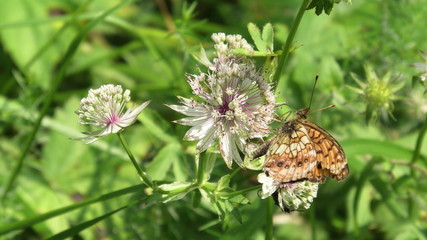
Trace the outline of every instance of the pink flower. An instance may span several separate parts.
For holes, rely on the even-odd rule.
[[[89,92],[88,97],[82,99],[80,103],[82,107],[75,112],[80,118],[79,123],[82,124],[92,125],[101,129],[91,132],[84,132],[87,137],[77,138],[74,140],[84,140],[88,143],[94,142],[102,137],[112,133],[116,133],[129,126],[135,122],[140,112],[148,105],[150,101],[145,102],[137,107],[131,107],[125,111],[125,106],[130,100],[130,91],[128,90],[123,91],[122,86],[109,84],[108,85],[104,85],[97,89],[90,89]]]

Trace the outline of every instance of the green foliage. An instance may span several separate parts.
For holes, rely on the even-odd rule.
[[[311,9],[315,8],[315,11],[316,15],[320,15],[323,11],[324,12],[329,15],[331,12],[333,8],[333,5],[338,3],[342,1],[340,0],[312,0],[309,5],[307,9]],[[351,3],[351,0],[346,0],[347,3]]]
[[[118,1],[110,0],[38,1],[0,1],[0,195],[5,193],[14,171],[18,174],[6,196],[0,202],[0,234],[2,239],[62,239],[67,237],[90,239],[263,239],[271,233],[275,239],[427,239],[427,142],[425,138],[427,116],[425,84],[420,78],[422,73],[412,68],[412,64],[423,60],[418,51],[427,50],[427,33],[424,29],[427,6],[423,0],[403,1],[360,0],[347,5],[335,0],[312,0],[288,48],[290,53],[277,82],[272,82],[279,103],[287,103],[276,110],[278,115],[307,106],[316,74],[320,75],[311,108],[318,109],[334,103],[334,108],[311,114],[309,119],[330,132],[342,145],[349,162],[350,177],[341,183],[330,180],[320,186],[312,208],[305,212],[283,213],[268,200],[261,200],[257,194],[261,186],[255,179],[262,165],[262,159],[245,159],[246,169],[227,169],[215,144],[207,152],[198,153],[193,142],[181,140],[189,126],[176,125],[173,121],[183,117],[163,104],[178,104],[176,96],[193,97],[184,73],[198,73],[198,62],[192,56],[198,54],[201,45],[209,57],[213,54],[211,33],[242,34],[254,48],[254,52],[236,49],[235,53],[254,58],[264,77],[272,81],[287,39],[292,33],[292,23],[302,1],[202,1],[190,4],[182,1],[173,1],[160,7],[161,1]],[[153,189],[142,184],[119,139],[115,136],[109,136],[89,145],[71,139],[90,129],[78,125],[75,111],[88,90],[108,83],[119,84],[132,91],[132,101],[138,104],[151,99],[150,105],[139,115],[137,123],[125,129],[122,134],[139,165],[144,167],[154,183]],[[382,95],[366,91],[373,79],[386,81],[391,91],[385,92],[377,89]],[[367,125],[365,120],[381,113],[381,106],[395,119],[379,118]],[[23,166],[16,172],[21,157]],[[412,78],[422,83],[413,84]]]

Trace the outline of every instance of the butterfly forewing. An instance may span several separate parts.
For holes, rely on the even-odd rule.
[[[306,179],[310,176],[310,172],[315,168],[317,163],[316,156],[315,146],[310,140],[307,130],[301,125],[289,124],[292,125],[291,132],[287,133],[281,133],[272,140],[266,155],[266,161],[263,168],[271,178],[277,181],[284,182],[298,181],[299,180]]]

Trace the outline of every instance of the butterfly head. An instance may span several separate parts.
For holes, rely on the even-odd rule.
[[[304,108],[297,111],[296,116],[297,119],[307,119],[309,111],[310,111],[310,107],[306,107],[308,108]]]

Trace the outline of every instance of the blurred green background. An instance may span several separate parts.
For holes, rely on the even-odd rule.
[[[275,47],[278,51],[286,40],[288,30],[300,4],[299,0],[233,1],[204,0],[199,2],[171,1],[133,1],[109,15],[86,34],[72,57],[66,57],[72,42],[93,19],[120,2],[116,0],[18,0],[0,2],[0,189],[4,190],[50,91],[54,90],[53,98],[12,190],[0,205],[0,225],[21,220],[87,199],[141,183],[115,135],[89,145],[70,140],[88,129],[78,124],[74,112],[89,89],[108,83],[119,84],[132,91],[132,98],[137,104],[152,99],[151,105],[141,113],[138,123],[125,130],[124,134],[133,152],[146,167],[153,179],[161,182],[188,181],[194,177],[194,143],[181,140],[188,127],[176,125],[172,121],[183,117],[163,104],[177,104],[177,96],[191,97],[191,90],[185,80],[185,73],[198,73],[198,66],[192,55],[199,52],[201,43],[210,54],[213,46],[210,37],[212,33],[240,34],[252,43],[246,27],[250,21],[261,27],[268,22],[275,26]],[[274,218],[274,239],[427,239],[427,140],[420,147],[420,156],[413,160],[415,146],[426,121],[427,103],[424,86],[412,77],[419,74],[410,64],[424,61],[419,51],[427,51],[427,2],[423,0],[354,0],[352,5],[341,3],[335,6],[331,14],[317,16],[312,9],[306,12],[294,40],[295,49],[285,67],[276,90],[277,101],[287,101],[291,107],[297,109],[307,106],[315,74],[320,75],[312,107],[316,109],[332,104],[337,107],[310,115],[310,119],[330,132],[341,144],[347,155],[351,173],[347,180],[339,183],[329,180],[321,186],[316,200],[311,209],[305,212],[284,213],[276,206]],[[222,223],[205,199],[198,208],[192,206],[191,194],[180,200],[164,204],[146,205],[142,203],[119,212],[81,232],[74,239],[236,239],[263,239],[265,234],[267,200],[260,200],[255,191],[247,195],[252,204],[241,206],[242,224],[229,215]],[[107,213],[127,203],[137,196],[122,196],[85,207],[24,229],[1,236],[5,239],[43,239],[76,225]],[[389,79],[385,86],[402,86],[384,98],[387,104],[372,107],[380,100],[359,93],[355,88],[361,89],[355,78],[367,85]],[[259,172],[246,170],[233,177],[231,187],[238,189],[257,185],[256,176]],[[212,182],[231,172],[219,158],[211,177]],[[384,96],[384,88],[373,88],[374,96]],[[257,59],[261,66],[263,59]]]

